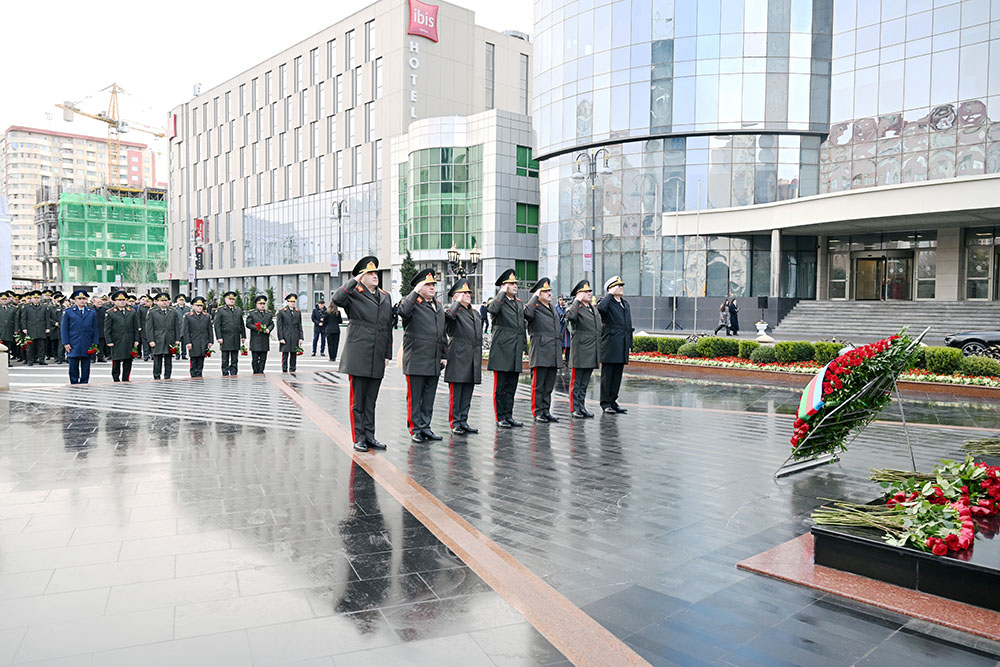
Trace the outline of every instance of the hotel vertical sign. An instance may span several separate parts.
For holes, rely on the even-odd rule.
[[[439,7],[416,0],[409,0],[409,18],[408,35],[426,38],[434,42],[438,42],[438,15]],[[408,97],[409,107],[409,116],[412,120],[417,118],[416,107],[418,99],[418,86],[420,62],[420,42],[415,39],[410,39],[408,63],[409,71],[409,93]]]

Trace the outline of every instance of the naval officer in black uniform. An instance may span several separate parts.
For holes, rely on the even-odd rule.
[[[579,282],[570,293],[575,298],[566,311],[566,319],[571,329],[572,334],[569,365],[571,369],[571,408],[573,416],[579,418],[591,418],[595,416],[585,408],[586,395],[592,373],[599,365],[599,343],[601,323],[600,315],[592,303],[592,287],[587,279]]]
[[[601,365],[600,392],[600,404],[606,414],[619,414],[626,413],[627,409],[620,407],[617,402],[622,378],[624,365],[628,364],[630,350],[632,346],[633,330],[629,304],[623,297],[624,283],[618,275],[606,281],[605,288],[606,295],[602,298],[597,307],[602,320],[600,354]]]
[[[468,424],[468,417],[474,386],[482,382],[482,327],[480,312],[471,306],[471,290],[467,279],[461,278],[449,289],[449,296],[454,301],[445,309],[447,344],[445,380],[449,385],[449,424],[453,433],[459,435],[479,432]]]
[[[379,390],[386,366],[391,358],[393,312],[390,295],[379,288],[378,259],[369,255],[358,262],[351,273],[355,276],[338,289],[332,297],[333,302],[346,311],[349,322],[339,370],[350,376],[350,421],[355,450],[363,452],[371,448],[383,450],[387,447],[375,439],[375,408]]]
[[[442,365],[447,363],[444,358],[446,345],[444,308],[436,299],[436,279],[432,270],[425,270],[418,273],[411,282],[413,289],[398,305],[398,315],[402,318],[404,332],[403,339],[402,369],[407,381],[408,428],[414,442],[420,443],[430,440],[442,440],[430,428],[435,394]]]
[[[529,356],[529,363],[532,373],[531,405],[534,421],[543,423],[559,421],[550,412],[551,396],[562,359],[562,343],[560,319],[552,303],[552,291],[549,279],[545,276],[530,289],[533,295],[524,307],[524,315],[530,337]]]
[[[496,285],[502,289],[489,304],[487,309],[492,321],[493,335],[488,364],[488,370],[494,371],[494,399],[495,419],[499,428],[508,428],[524,426],[521,422],[514,420],[512,414],[515,394],[519,375],[524,367],[522,359],[526,341],[525,336],[523,305],[518,296],[518,284],[514,269],[507,269],[497,278]]]

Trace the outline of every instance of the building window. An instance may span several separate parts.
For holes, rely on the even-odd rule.
[[[373,102],[369,102],[365,104],[366,126],[367,141],[372,143],[375,139],[375,106]]]
[[[233,117],[232,113],[231,96],[231,91],[227,91],[225,94],[225,100],[224,104],[225,108],[225,115],[226,119],[232,119]]]
[[[336,40],[334,39],[327,42],[327,78],[333,78],[336,71],[336,55],[337,53]]]
[[[323,191],[325,188],[325,164],[326,166],[325,156],[321,156],[316,159],[317,167],[317,191]]]
[[[256,109],[259,108],[260,97],[259,94],[260,93],[259,78],[252,78],[251,99],[252,109]]]
[[[287,94],[287,68],[286,64],[280,64],[279,67],[279,88],[281,97],[285,97]]]
[[[326,99],[325,90],[325,81],[319,83],[317,87],[316,107],[316,118],[319,119],[325,116],[325,97]]]
[[[319,75],[319,59],[318,48],[315,48],[310,51],[310,81],[311,85],[315,85],[318,81]]]
[[[294,86],[293,91],[298,91],[302,89],[302,56],[297,56],[293,62],[293,68]]]
[[[317,157],[320,153],[319,141],[318,122],[313,120],[310,124],[311,153],[309,157]]]
[[[351,109],[346,112],[346,127],[348,142],[348,147],[356,145],[356,135],[355,110]]]
[[[357,108],[361,106],[362,94],[362,85],[361,68],[360,66],[354,69],[353,90],[353,107]]]
[[[519,233],[538,234],[539,207],[535,205],[521,203],[517,203],[516,207],[516,231]]]
[[[332,153],[336,151],[337,145],[337,118],[334,114],[328,117],[328,153]]]
[[[354,29],[345,33],[345,69],[349,71],[353,69],[356,63],[354,37]]]
[[[525,115],[529,115],[529,98],[528,94],[529,82],[529,61],[528,56],[524,54],[520,54],[520,105],[521,113]]]
[[[383,92],[383,79],[382,58],[375,59],[375,65],[373,69],[373,83],[374,99],[381,99]]]
[[[486,43],[485,74],[485,108],[488,110],[494,108],[495,67],[495,45],[490,43]]]
[[[265,74],[265,96],[264,103],[270,103],[272,99],[272,95],[273,91],[272,82],[273,77],[272,75],[272,71],[267,71]]]
[[[313,189],[309,181],[309,163],[307,159],[300,164],[301,174],[299,188],[299,196],[312,193]]]
[[[372,20],[365,23],[365,62],[369,62],[375,59],[375,21]]]
[[[294,152],[292,162],[299,162],[302,158],[302,127],[297,127],[294,131]]]
[[[515,260],[515,274],[521,284],[529,286],[533,285],[538,279],[538,262],[529,260]]]
[[[343,107],[343,100],[342,75],[338,74],[335,78],[334,83],[334,89],[332,97],[333,99],[333,107],[332,112],[335,114],[340,112]]]
[[[344,176],[343,151],[336,151],[336,181],[334,184],[334,188],[339,188],[345,185]]]
[[[354,184],[358,185],[364,182],[362,166],[362,146],[356,146],[354,149],[354,165],[355,173]]]
[[[309,100],[309,89],[303,89],[300,94],[299,121],[298,125],[305,125],[309,116],[308,112]]]
[[[517,167],[516,172],[518,176],[526,176],[536,178],[539,176],[539,164],[537,160],[532,159],[532,148],[523,146],[517,146]]]
[[[383,175],[382,148],[382,140],[380,139],[375,141],[374,146],[374,180],[380,180]]]

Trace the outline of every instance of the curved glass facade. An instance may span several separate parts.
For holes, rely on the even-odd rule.
[[[407,162],[398,164],[399,192],[399,247],[402,254],[408,248],[412,250],[448,250],[454,244],[459,250],[472,249],[482,229],[482,145],[469,147],[447,147],[423,149],[411,152]]]

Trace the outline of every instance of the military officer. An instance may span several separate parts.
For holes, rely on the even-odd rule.
[[[629,304],[623,297],[624,283],[618,275],[605,282],[605,295],[597,306],[602,322],[600,351],[601,369],[600,388],[600,405],[606,414],[625,414],[628,410],[620,407],[617,402],[621,383],[624,365],[628,363],[629,355],[632,345],[633,330]]]
[[[390,295],[379,287],[378,259],[372,255],[361,259],[353,268],[353,278],[336,290],[331,300],[348,313],[349,323],[339,371],[350,375],[350,421],[355,450],[363,452],[371,448],[383,450],[387,447],[375,439],[375,410],[379,389],[388,363],[391,358],[393,310]]]
[[[404,332],[403,341],[402,369],[407,381],[408,426],[413,442],[421,443],[427,440],[440,441],[442,437],[434,433],[430,427],[433,411],[433,404],[442,363],[447,363],[444,358],[446,345],[444,308],[436,299],[436,281],[433,270],[425,270],[417,274],[410,283],[413,289],[398,305],[398,315],[402,318]]]
[[[49,309],[50,329],[47,335],[47,353],[49,357],[53,358],[56,364],[60,364],[65,362],[65,350],[61,342],[60,327],[64,309],[63,304],[65,297],[61,292],[55,291],[50,294]]]
[[[106,345],[106,341],[104,331],[104,320],[107,313],[111,309],[110,300],[106,303],[101,294],[95,294],[91,300],[91,307],[95,312],[97,319],[98,335],[99,339],[98,344],[98,350],[95,361],[99,363],[104,363],[109,355],[109,351]]]
[[[571,369],[571,384],[570,405],[574,418],[591,418],[595,416],[585,408],[586,394],[592,372],[598,365],[599,358],[600,316],[591,301],[592,287],[587,279],[579,282],[570,293],[574,299],[566,311],[566,318],[571,330],[571,345],[569,365]]]
[[[552,302],[552,291],[549,279],[544,276],[531,289],[533,295],[524,307],[524,315],[530,337],[529,363],[532,373],[531,403],[533,416],[536,422],[558,422],[557,418],[550,413],[551,396],[561,362],[561,326],[559,317]]]
[[[131,354],[134,347],[138,348],[140,344],[140,334],[135,311],[127,306],[127,294],[122,290],[117,290],[110,296],[115,307],[105,315],[104,322],[105,336],[112,361],[112,378],[114,382],[129,381],[133,358]]]
[[[238,372],[238,357],[241,347],[245,341],[245,335],[243,315],[243,310],[236,305],[236,291],[228,291],[223,294],[224,304],[216,310],[213,320],[216,339],[220,347],[222,359],[222,376],[236,376]]]
[[[22,334],[30,338],[32,342],[27,345],[26,351],[26,362],[29,367],[35,364],[42,365],[47,365],[45,360],[47,337],[51,330],[51,312],[48,307],[41,303],[41,292],[36,290],[28,293],[28,303],[22,305],[20,310],[19,325]]]
[[[282,372],[296,372],[297,349],[304,338],[301,313],[297,308],[297,294],[289,293],[285,298],[286,305],[277,312],[277,334],[281,356]]]
[[[184,318],[186,314],[192,310],[190,305],[186,303],[187,299],[185,294],[179,294],[176,298],[174,308],[176,312],[179,323],[179,332],[182,339],[184,336],[183,326],[185,322]],[[187,349],[182,344],[179,351],[175,356],[175,360],[187,359]]]
[[[60,329],[61,343],[69,363],[69,376],[71,384],[88,384],[92,357],[89,350],[99,342],[96,312],[87,306],[88,295],[85,290],[79,289],[72,292],[71,296],[76,305],[63,311]]]
[[[8,365],[10,365],[10,360],[15,354],[14,336],[17,314],[17,307],[11,303],[11,299],[14,294],[9,290],[0,293],[0,342],[9,350],[8,361]]]
[[[144,329],[146,333],[153,360],[153,380],[159,380],[161,376],[165,379],[171,379],[173,355],[169,347],[176,345],[179,349],[180,331],[177,313],[170,307],[170,298],[168,294],[161,292],[154,297],[155,306],[148,312]]]
[[[140,328],[141,354],[144,361],[150,361],[151,349],[149,345],[150,340],[146,329],[147,317],[152,307],[150,295],[140,295],[138,304],[135,308],[137,315],[137,321]]]
[[[267,296],[260,295],[255,298],[255,310],[249,312],[246,317],[246,327],[249,332],[249,349],[251,353],[252,373],[257,374],[263,374],[269,349],[270,333],[274,329],[273,315],[267,308]]]
[[[449,424],[453,434],[479,433],[477,429],[469,425],[468,417],[474,386],[482,382],[482,332],[481,317],[478,309],[471,307],[471,290],[467,279],[461,278],[453,285],[448,294],[453,302],[445,309],[447,342],[446,365],[444,377],[449,386]]]
[[[195,378],[203,377],[204,360],[206,355],[206,351],[210,349],[214,338],[212,319],[204,310],[206,303],[205,297],[197,296],[192,300],[192,311],[185,315],[183,329],[183,342],[190,358],[190,377]]]
[[[493,335],[487,369],[494,372],[494,407],[497,426],[501,428],[521,427],[522,423],[513,419],[513,405],[519,375],[524,367],[522,359],[526,341],[525,336],[523,305],[518,296],[518,284],[514,269],[507,269],[500,275],[495,284],[502,289],[488,305],[488,312],[492,319]]]

